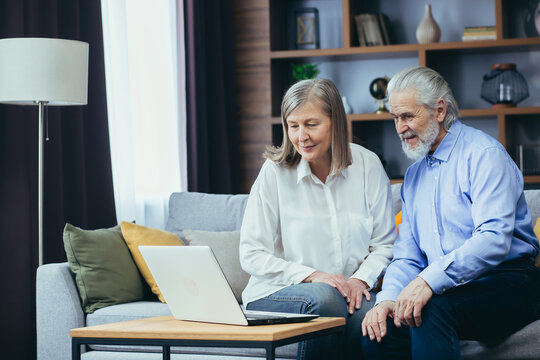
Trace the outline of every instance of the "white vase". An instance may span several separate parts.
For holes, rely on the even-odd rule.
[[[423,17],[416,30],[416,36],[418,43],[423,44],[439,42],[441,36],[441,32],[440,28],[435,20],[432,15],[431,10],[431,4],[426,4],[425,8],[425,12]]]
[[[343,96],[342,98],[343,106],[344,104],[345,113],[348,114],[352,114],[353,112],[352,108],[348,101],[346,96]]]

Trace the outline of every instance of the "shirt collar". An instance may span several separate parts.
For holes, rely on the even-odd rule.
[[[301,183],[300,182],[304,177],[309,176],[312,174],[310,167],[307,161],[306,161],[302,158],[301,158],[299,163],[297,166],[297,183]]]
[[[302,158],[301,158],[299,163],[297,166],[297,185],[304,177],[309,176],[314,176],[311,171],[311,169],[307,161],[306,161]],[[344,168],[340,173],[344,178],[347,178],[348,174],[348,168]],[[326,182],[335,176],[330,175]]]
[[[431,156],[432,157],[442,161],[447,161],[452,151],[463,128],[463,124],[457,119],[450,128],[445,136],[435,151]],[[429,158],[429,154],[428,156],[425,158]]]

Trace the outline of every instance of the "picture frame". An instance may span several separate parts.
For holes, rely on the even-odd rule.
[[[298,8],[294,10],[295,42],[295,49],[316,49],[320,48],[319,21],[319,16],[317,8]]]

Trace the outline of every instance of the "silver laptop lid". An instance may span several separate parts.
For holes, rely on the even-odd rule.
[[[242,325],[249,325],[211,249],[207,246],[139,246],[140,251],[169,307],[174,319]]]

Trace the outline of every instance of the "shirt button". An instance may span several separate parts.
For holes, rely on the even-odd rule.
[[[466,281],[463,279],[461,279],[461,283],[464,283]]]
[[[443,288],[442,291],[445,292],[446,290],[446,288]]]
[[[436,228],[434,231],[434,233],[437,233],[438,232]]]
[[[437,180],[439,178],[436,176],[435,175],[434,180]]]
[[[441,256],[438,257],[442,260],[443,258],[442,254]]]

